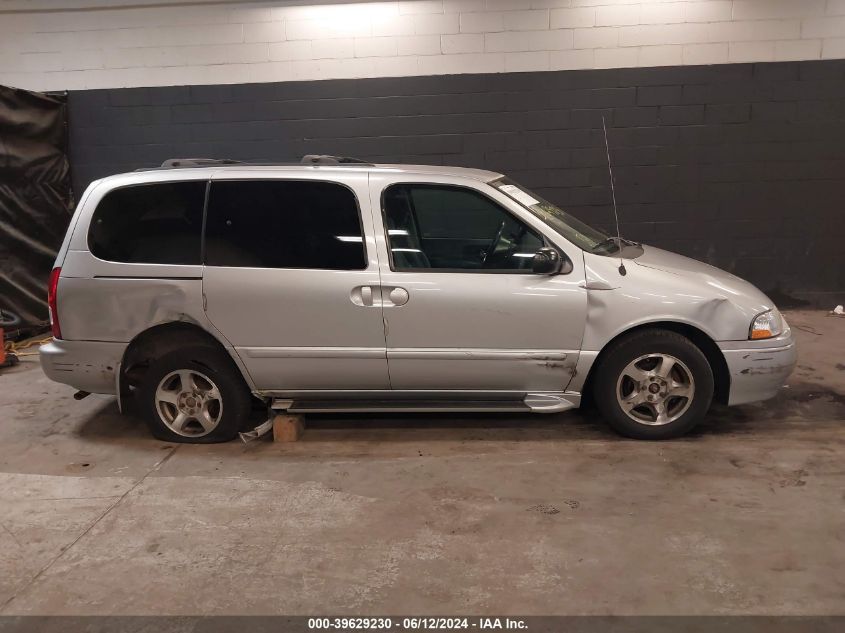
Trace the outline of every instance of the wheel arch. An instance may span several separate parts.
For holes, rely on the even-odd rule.
[[[662,330],[674,332],[688,338],[705,356],[713,372],[714,378],[714,392],[713,399],[716,403],[727,405],[730,389],[730,373],[724,356],[716,343],[707,333],[692,325],[682,322],[665,320],[639,324],[620,332],[605,344],[592,364],[582,388],[582,403],[587,404],[592,404],[592,381],[598,368],[607,352],[619,341],[633,334],[646,330]]]
[[[121,362],[121,392],[125,393],[128,388],[138,386],[152,360],[172,351],[191,345],[204,345],[215,348],[226,353],[240,372],[248,386],[252,390],[251,379],[236,356],[215,336],[198,325],[190,322],[174,321],[155,325],[137,334],[130,342],[124,352]]]

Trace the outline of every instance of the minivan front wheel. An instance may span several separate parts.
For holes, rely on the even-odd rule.
[[[193,346],[168,353],[152,363],[140,386],[140,396],[149,428],[155,437],[164,441],[187,443],[211,443],[232,440],[243,427],[251,411],[250,394],[232,361],[224,352],[207,346]]]
[[[616,342],[603,357],[597,371],[594,389],[596,404],[613,429],[625,436],[640,439],[669,439],[684,434],[702,420],[711,404],[714,387],[713,373],[708,361],[700,349],[687,338],[677,333],[663,330],[644,330]]]

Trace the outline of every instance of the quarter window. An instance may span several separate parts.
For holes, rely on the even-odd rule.
[[[383,212],[389,239],[393,270],[472,270],[494,272],[531,271],[533,255],[543,246],[543,240],[537,233],[489,198],[472,189],[445,185],[413,184],[398,184],[386,188],[383,198]]]
[[[206,181],[192,181],[143,184],[116,189],[105,195],[94,212],[89,232],[89,249],[94,256],[104,260],[129,263],[182,264],[200,264],[203,208],[206,186]]]
[[[216,181],[211,183],[206,230],[206,265],[214,266],[276,268],[345,269],[362,269],[366,267],[362,228],[356,198],[348,188],[338,184],[313,181],[251,180],[247,181]]]

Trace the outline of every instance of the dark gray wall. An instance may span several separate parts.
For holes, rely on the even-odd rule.
[[[606,227],[613,221],[600,117],[607,117],[623,235],[701,259],[746,278],[788,304],[788,295],[828,306],[845,299],[845,60],[789,63],[373,79],[79,91],[70,93],[71,156],[74,181],[78,194],[94,178],[156,164],[169,157],[226,157],[247,160],[295,160],[305,153],[329,153],[355,156],[376,161],[476,166],[504,172],[591,223]]]

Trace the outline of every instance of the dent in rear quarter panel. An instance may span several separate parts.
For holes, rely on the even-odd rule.
[[[142,332],[155,326],[175,322],[195,324],[219,341],[239,368],[250,389],[255,388],[252,378],[228,340],[208,321],[203,304],[202,265],[123,264],[99,260],[87,251],[70,250],[65,260],[59,287],[59,312],[64,339],[68,341],[98,341],[119,343],[123,346],[112,364],[120,362],[126,345]]]
[[[194,323],[211,332],[204,314],[202,296],[202,266],[190,265],[123,264],[99,260],[87,251],[70,250],[66,257],[58,290],[59,314],[64,338],[68,340],[87,340],[121,342],[127,343],[139,333],[153,326],[176,321]]]
[[[68,340],[91,340],[129,343],[138,333],[156,325],[177,321],[194,323],[206,330],[202,302],[202,279],[122,278],[63,278],[60,283],[59,298],[63,336]]]
[[[116,393],[115,369],[120,366],[127,346],[139,334],[155,326],[175,322],[195,324],[218,340],[240,370],[250,390],[254,390],[254,384],[242,361],[230,344],[206,319],[202,300],[202,279],[154,278],[110,278],[98,277],[84,278],[62,277],[59,287],[59,305],[64,339],[55,343],[62,349],[46,350],[49,354],[42,353],[42,365],[52,379],[95,393]]]

